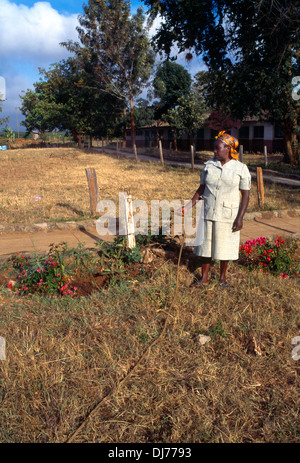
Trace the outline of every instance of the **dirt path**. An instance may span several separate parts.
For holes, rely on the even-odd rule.
[[[86,247],[94,247],[96,242],[100,240],[113,241],[114,236],[99,236],[94,225],[93,227],[61,230],[9,233],[4,233],[0,235],[0,258],[4,259],[16,253],[30,254],[35,252],[42,253],[46,253],[52,243],[68,242],[69,247],[75,247],[80,243],[84,242]],[[291,217],[287,216],[285,217],[275,217],[268,219],[255,217],[253,220],[244,220],[244,226],[241,232],[241,242],[262,236],[268,237],[271,239],[275,238],[279,235],[283,237],[300,237],[300,216]]]

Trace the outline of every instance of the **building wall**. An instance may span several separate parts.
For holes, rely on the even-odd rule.
[[[266,145],[269,153],[284,152],[284,145],[283,138],[279,136],[273,124],[269,122],[251,121],[243,123],[243,130],[233,129],[229,132],[239,140],[239,144],[243,146],[243,151],[251,153],[262,153]],[[205,127],[199,130],[195,142],[197,151],[206,150],[210,151],[213,150],[214,141],[218,131]],[[151,127],[137,130],[136,137],[136,143],[137,147],[152,147],[157,146],[157,127]],[[164,149],[169,149],[170,143],[174,143],[174,135],[169,127],[160,127],[158,130],[162,144]],[[179,150],[190,150],[190,141],[185,133],[181,139],[177,139],[177,145]],[[127,133],[127,143],[130,144],[130,132]],[[240,135],[240,133],[245,135]]]

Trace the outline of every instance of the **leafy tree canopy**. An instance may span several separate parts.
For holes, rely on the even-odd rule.
[[[91,134],[100,136],[105,134],[109,123],[115,126],[116,122],[122,111],[122,103],[116,98],[106,94],[96,92],[92,87],[85,74],[78,68],[77,63],[74,59],[70,58],[57,63],[53,64],[47,72],[45,69],[40,69],[41,78],[38,82],[34,84],[34,90],[29,90],[21,97],[22,101],[21,111],[25,116],[24,124],[28,133],[37,128],[41,134],[46,131],[55,129],[68,130],[72,133],[75,139],[80,135]]]
[[[154,40],[156,47],[170,53],[173,44],[178,43],[180,51],[193,49],[202,56],[209,70],[209,82],[207,88],[207,95],[214,110],[226,114],[231,113],[234,118],[242,119],[246,115],[264,116],[280,125],[284,137],[287,155],[291,163],[297,162],[299,146],[299,120],[300,114],[299,101],[292,98],[293,87],[292,78],[300,74],[299,50],[300,40],[299,28],[300,24],[300,0],[180,0],[143,0],[151,8],[152,18],[159,14],[163,17],[164,21]]]
[[[126,0],[89,0],[88,5],[84,5],[84,14],[79,17],[80,27],[77,28],[81,44],[72,42],[63,43],[69,50],[75,53],[76,58],[86,73],[94,80],[94,84],[98,91],[105,92],[118,98],[126,103],[130,110],[132,135],[132,142],[134,142],[134,100],[142,91],[150,77],[155,58],[155,54],[150,45],[147,31],[144,26],[145,19],[142,9],[138,9],[136,14],[130,15],[130,2]]]
[[[172,61],[166,61],[159,66],[156,73],[153,84],[154,90],[154,97],[158,99],[156,106],[156,118],[159,118],[169,110],[176,107],[179,98],[188,96],[191,90],[192,79],[188,71],[182,66]]]

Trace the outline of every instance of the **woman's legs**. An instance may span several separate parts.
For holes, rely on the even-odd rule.
[[[208,283],[208,276],[211,263],[211,259],[209,258],[205,258],[207,259],[203,259],[202,266],[202,273],[201,282],[204,284]],[[221,284],[225,284],[227,283],[226,278],[226,274],[228,266],[229,261],[220,261],[220,282]]]
[[[211,263],[211,258],[203,258],[202,267],[202,273],[201,282],[204,284],[208,283],[208,275]]]
[[[222,284],[226,284],[226,273],[229,261],[227,260],[228,261],[223,260],[225,261],[220,261],[220,283]]]

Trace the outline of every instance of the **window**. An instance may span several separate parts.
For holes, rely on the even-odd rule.
[[[274,133],[274,137],[277,138],[283,138],[283,136],[281,130],[279,126],[275,126]]]
[[[264,126],[254,126],[254,138],[259,138],[264,139]]]
[[[248,139],[249,137],[249,126],[244,126],[239,129],[239,138]]]

